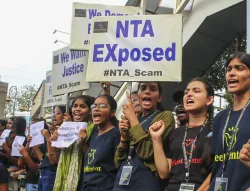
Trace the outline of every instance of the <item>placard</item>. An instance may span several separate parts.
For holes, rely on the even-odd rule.
[[[66,94],[64,95],[52,97],[52,70],[48,71],[47,70],[46,77],[45,85],[44,98],[43,107],[50,107],[58,105],[66,105],[67,103],[67,96]]]
[[[66,48],[63,48],[53,52],[53,56],[52,77],[53,75],[52,82],[52,96],[60,95],[81,90],[89,89],[89,85],[86,81],[86,70],[88,59],[88,52],[86,51],[70,51],[69,47],[64,47]]]
[[[171,81],[180,82],[182,78],[182,15],[142,15],[144,16],[110,17],[94,17],[93,26],[91,33],[91,37],[92,41],[90,46],[89,57],[87,72],[87,82],[108,81]]]
[[[24,141],[25,141],[25,137],[23,136],[16,136],[14,140],[12,145],[11,156],[22,156],[20,153],[18,147],[19,149],[19,145],[23,145]]]
[[[9,129],[5,129],[2,133],[0,139],[0,146],[2,146],[2,144],[6,141],[6,137],[8,137],[10,132],[12,131]]]
[[[30,135],[32,138],[30,142],[30,146],[29,144],[30,147],[35,147],[33,146],[39,145],[44,143],[44,137],[41,133],[41,130],[44,129],[44,121],[40,121],[40,122],[35,123],[31,125],[30,126]]]
[[[58,137],[57,141],[52,141],[52,146],[59,148],[66,148],[70,146],[73,143],[79,138],[78,134],[80,131],[82,129],[87,127],[87,123],[83,122],[63,122],[63,124],[59,127],[58,132]]]
[[[121,16],[134,15],[138,15],[140,14],[142,10],[140,7],[124,6],[103,5],[99,4],[73,3],[72,18],[71,32],[70,47],[73,50],[89,50],[90,38],[90,33],[92,26],[91,24],[94,17],[99,16]]]

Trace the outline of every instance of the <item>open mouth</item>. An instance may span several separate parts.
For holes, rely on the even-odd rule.
[[[229,82],[228,83],[229,87],[236,86],[239,82],[239,80],[232,79],[227,81]]]
[[[74,113],[74,116],[75,120],[81,120],[82,119],[82,115],[79,113]]]
[[[101,114],[99,113],[93,113],[93,120],[98,121],[96,120],[101,120]]]
[[[194,100],[192,99],[187,99],[186,103],[187,105],[191,105],[194,104]]]
[[[145,97],[141,100],[143,101],[143,105],[147,105],[145,106],[150,105],[151,105],[152,99],[148,97]]]

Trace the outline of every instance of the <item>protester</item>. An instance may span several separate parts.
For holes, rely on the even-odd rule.
[[[19,157],[18,163],[18,167],[21,169],[25,169],[26,175],[26,190],[29,191],[36,191],[38,190],[38,186],[39,172],[38,174],[39,165],[40,161],[36,155],[34,150],[31,148],[29,148],[29,141],[28,141],[26,146],[25,147],[21,146],[19,147],[19,151],[22,155],[22,157]],[[20,174],[19,172],[18,176]]]
[[[6,167],[0,162],[0,191],[8,191],[8,181],[9,175]]]
[[[163,141],[166,141],[170,131],[174,128],[174,119],[173,114],[169,111],[165,111],[161,103],[161,98],[162,88],[159,82],[148,82],[146,83],[140,83],[138,87],[139,90],[138,97],[142,110],[138,118],[134,112],[134,109],[129,95],[127,95],[127,104],[123,105],[123,117],[119,124],[121,135],[121,139],[115,155],[115,163],[119,171],[116,177],[115,184],[113,191],[119,191],[128,190],[133,191],[137,190],[150,191],[160,191],[161,189],[159,180],[157,177],[156,166],[155,168],[153,145],[148,129],[152,123],[162,120],[165,122],[167,128],[163,135]]]
[[[7,122],[7,121],[3,119],[0,119],[0,137],[2,133],[6,128]]]
[[[212,181],[209,190],[211,191],[218,190],[219,185],[224,191],[227,184],[227,191],[244,191],[250,187],[250,168],[247,167],[249,159],[247,159],[245,155],[246,150],[244,148],[241,152],[242,145],[248,142],[250,133],[250,127],[249,129],[250,119],[250,54],[242,53],[236,53],[230,57],[226,63],[226,70],[227,68],[226,76],[227,88],[228,92],[234,95],[232,107],[222,111],[215,117],[213,128],[213,141],[212,154],[215,154],[212,172]],[[241,158],[242,162],[238,159]]]
[[[182,91],[178,91],[174,93],[173,96],[174,101],[178,104],[177,105],[175,109],[175,111],[177,118],[177,127],[179,127],[185,125],[188,121],[188,115],[183,105],[183,100],[184,92]]]
[[[213,113],[214,90],[210,84],[199,78],[195,78],[188,83],[183,100],[185,109],[189,116],[189,121],[187,125],[184,125],[172,131],[167,142],[162,142],[162,136],[165,130],[165,126],[163,121],[155,122],[150,128],[150,133],[152,137],[154,148],[154,155],[156,167],[159,175],[162,179],[168,178],[169,182],[167,187],[167,191],[175,191],[184,189],[183,187],[188,183],[191,188],[190,190],[195,190],[202,191],[208,189],[210,179],[209,175],[211,171],[212,159],[210,154],[211,142],[211,137]],[[166,153],[164,153],[164,146],[166,143]]]
[[[114,158],[116,149],[120,139],[120,133],[118,127],[118,121],[115,116],[115,113],[117,108],[117,104],[113,97],[109,95],[105,94],[97,97],[93,105],[91,105],[92,113],[92,117],[95,128],[88,142],[88,149],[85,155],[84,160],[83,182],[79,188],[79,190],[84,191],[112,191],[117,170],[114,163]],[[81,138],[85,139],[86,135]]]
[[[7,128],[12,130],[9,135],[10,136],[6,137],[6,142],[3,143],[2,147],[4,151],[2,152],[5,154],[5,158],[8,159],[8,167],[11,166],[17,166],[18,161],[18,157],[15,157],[11,156],[12,144],[16,136],[20,136],[27,137],[25,136],[26,124],[26,120],[22,117],[14,117],[16,118],[12,118],[8,119]],[[26,139],[23,144],[25,147],[26,143]]]
[[[64,115],[66,112],[66,106],[64,106],[58,105],[60,106],[55,106],[53,117],[53,121],[52,122],[53,130],[57,130],[63,122],[64,116]]]
[[[55,178],[57,165],[55,161],[56,161],[56,154],[55,149],[51,147],[50,138],[50,133],[47,125],[45,120],[42,118],[35,118],[31,120],[31,123],[35,123],[40,121],[44,121],[44,128],[41,132],[42,135],[44,135],[44,144],[37,146],[32,147],[33,150],[36,156],[40,162],[39,166],[39,170],[40,174],[38,182],[38,191],[52,191],[53,189]],[[28,141],[31,141],[32,137],[28,135]],[[24,148],[20,147],[20,151]]]
[[[7,129],[13,130],[14,132],[14,123],[15,117],[12,117],[7,120],[7,126],[6,124]]]
[[[79,183],[82,167],[84,154],[87,149],[83,146],[82,148],[82,143],[80,139],[73,143],[70,147],[62,149],[59,161],[57,170],[55,183],[53,191],[76,191]],[[64,119],[65,121],[84,122],[88,123],[86,131],[87,136],[84,142],[84,146],[86,142],[90,136],[94,126],[91,120],[91,106],[94,102],[94,98],[90,96],[82,95],[73,100],[71,111],[72,115],[66,114]]]

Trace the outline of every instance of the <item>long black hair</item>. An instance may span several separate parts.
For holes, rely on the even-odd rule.
[[[57,108],[58,108],[62,114],[66,113],[66,106],[61,105],[58,105],[54,107]]]
[[[21,136],[25,136],[26,124],[26,119],[22,117],[15,117],[14,120],[14,126],[13,126],[16,133],[16,135]]]
[[[237,53],[230,55],[226,62],[226,67],[228,66],[231,61],[235,58],[236,58],[242,63],[244,63],[250,70],[250,54],[241,52],[237,52]]]
[[[159,82],[140,82],[138,86],[138,93],[140,90],[141,84],[144,83],[157,83],[159,94],[159,96],[162,96],[163,91],[163,87],[161,83]],[[157,105],[157,109],[161,111],[165,111],[165,108],[161,102],[158,102]]]
[[[75,101],[79,99],[84,101],[85,105],[86,104],[90,111],[91,111],[91,105],[94,103],[95,99],[94,97],[86,95],[81,95],[77,97],[73,100],[73,101],[69,111],[69,113],[71,116],[72,118],[72,109],[74,105]]]
[[[208,134],[204,145],[204,149],[202,154],[201,163],[202,168],[201,170],[202,174],[207,174],[212,169],[209,169],[213,159],[212,158],[211,153],[212,135],[212,128],[214,116],[214,108],[212,103],[211,105],[207,106],[207,121],[205,125],[208,127]],[[192,82],[197,81],[203,83],[207,92],[207,97],[214,96],[214,90],[211,84],[206,81],[203,79],[198,77],[191,80],[188,84],[189,84]]]
[[[111,110],[111,112],[116,112],[117,107],[117,103],[115,99],[111,96],[107,94],[101,94],[103,95],[98,95],[100,96],[96,97],[96,99],[102,97],[104,97],[108,102],[110,106]],[[111,117],[110,120],[113,126],[114,125],[116,127],[118,127],[118,124],[119,122],[115,115]]]

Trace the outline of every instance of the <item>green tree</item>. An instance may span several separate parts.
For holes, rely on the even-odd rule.
[[[36,93],[37,89],[38,88],[34,85],[23,85],[25,86],[17,87],[17,91],[16,100],[15,99],[15,92],[9,92],[9,95],[12,101],[9,102],[5,104],[5,109],[4,114],[5,116],[10,115],[12,115],[13,111],[13,105],[15,101],[15,110],[19,110],[17,109],[21,106],[27,111],[31,111],[32,101]]]
[[[212,65],[207,71],[203,77],[209,82],[212,84],[216,92],[217,91],[221,91],[227,89],[227,86],[225,78],[226,69],[225,66],[226,61],[229,57],[232,54],[238,52],[246,52],[246,33],[241,33],[243,34],[240,34],[234,39],[232,43],[229,44],[229,45],[216,61]],[[233,96],[228,93],[226,93],[224,97],[226,99],[227,103],[227,107],[231,105],[232,105],[233,101],[232,97]]]
[[[17,98],[17,102],[19,106],[23,106],[26,110],[26,111],[30,111],[31,110],[32,102],[33,99],[36,93],[37,89],[35,85],[25,85],[18,88]]]
[[[4,115],[6,118],[7,115],[11,115],[13,112],[13,102],[6,102],[5,105]]]

